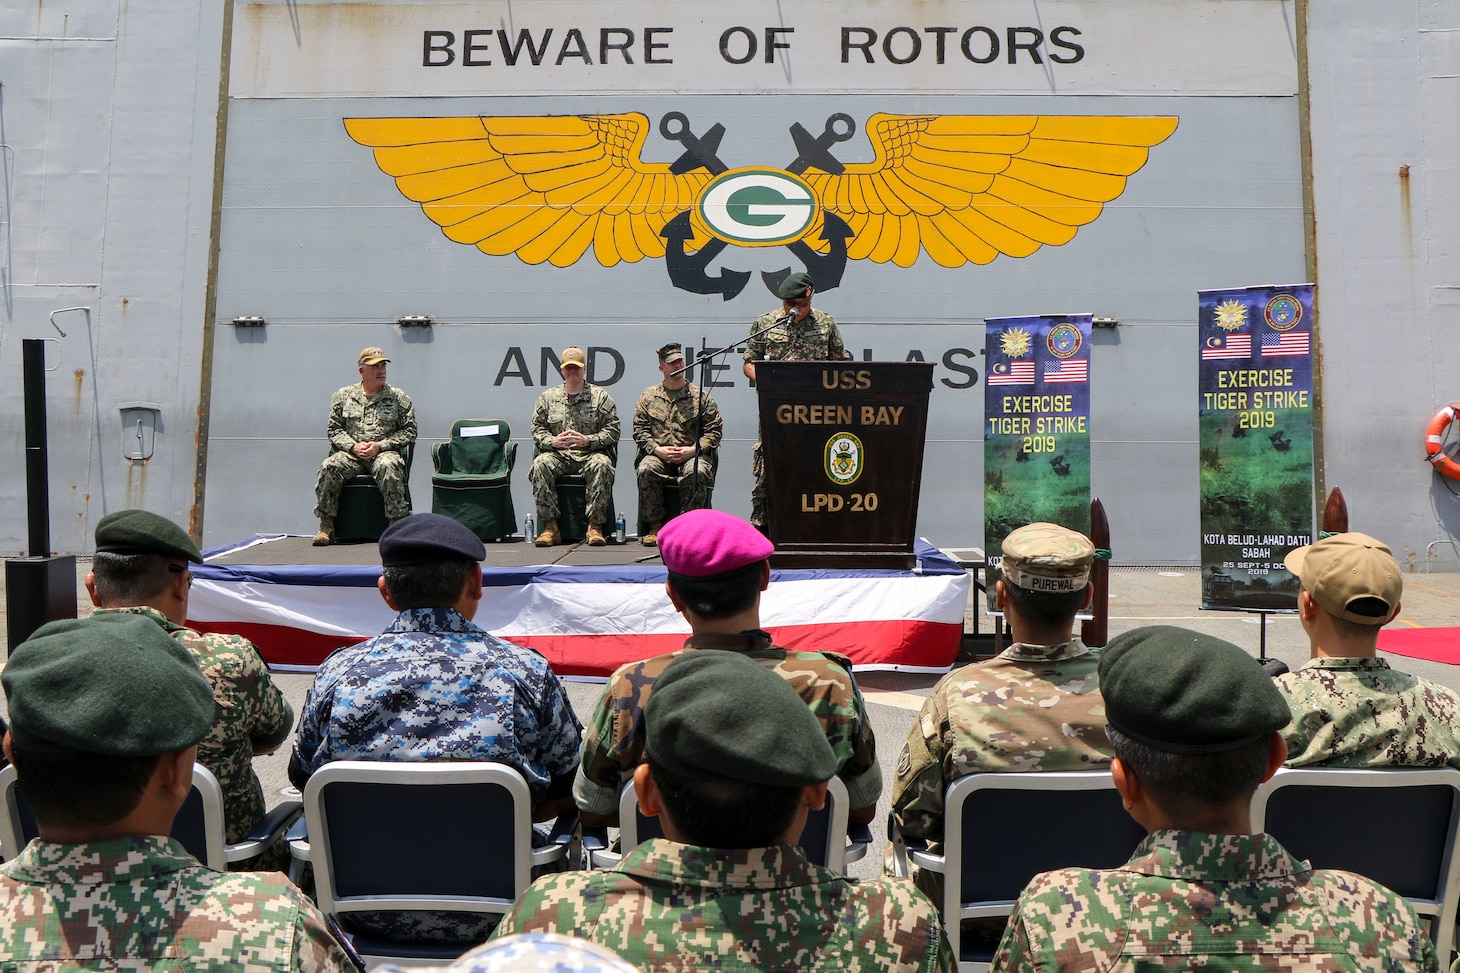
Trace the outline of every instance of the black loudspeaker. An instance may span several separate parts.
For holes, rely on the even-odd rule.
[[[7,645],[13,648],[25,640],[39,627],[49,621],[77,617],[76,558],[72,555],[31,556],[6,559],[5,566],[7,625]]]

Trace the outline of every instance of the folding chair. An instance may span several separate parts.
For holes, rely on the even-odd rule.
[[[1308,860],[1314,867],[1345,870],[1362,875],[1407,898],[1419,916],[1431,921],[1431,936],[1441,967],[1447,967],[1453,945],[1460,876],[1455,844],[1460,824],[1460,770],[1449,768],[1352,769],[1325,767],[1282,768],[1257,790],[1253,803],[1253,828],[1275,837],[1295,857]],[[1341,807],[1344,820],[1369,823],[1362,831],[1328,826],[1335,807]]]
[[[889,829],[900,874],[906,874],[906,860],[944,876],[944,894],[940,909],[950,942],[961,970],[986,970],[993,953],[962,941],[961,922],[978,919],[1007,919],[1027,883],[1038,873],[1064,867],[1113,868],[1124,864],[1147,832],[1128,815],[1108,772],[985,773],[955,779],[945,794],[944,855],[933,855]],[[1008,840],[1007,829],[1015,821],[1024,840]]]
[[[307,839],[291,834],[291,852],[313,863],[317,901],[322,912],[337,919],[358,952],[371,961],[419,965],[422,960],[449,961],[476,944],[406,942],[380,937],[351,924],[352,914],[401,911],[503,915],[530,882],[532,867],[566,858],[576,831],[576,813],[561,816],[550,846],[532,848],[531,796],[524,778],[510,766],[487,762],[442,762],[336,761],[313,773],[303,791]]]
[[[206,767],[194,763],[192,789],[174,820],[171,833],[196,859],[212,868],[225,871],[230,863],[245,860],[256,856],[281,837],[302,811],[301,801],[283,802],[259,821],[241,843],[226,844],[222,792],[218,781]],[[0,848],[6,860],[12,860],[39,832],[33,814],[18,790],[15,767],[11,765],[0,770]]]
[[[848,794],[843,782],[835,777],[829,780],[826,805],[820,810],[810,812],[798,843],[811,861],[837,872],[845,872],[846,864],[863,858],[872,841],[870,829],[865,825],[848,826]],[[639,845],[650,838],[663,837],[661,822],[657,816],[648,816],[641,813],[633,786],[631,782],[621,791],[619,809],[620,831],[620,851],[614,852],[607,848],[606,829],[585,829],[583,843],[591,864],[598,868],[610,867]]]

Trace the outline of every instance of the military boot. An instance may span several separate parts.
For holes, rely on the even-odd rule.
[[[651,522],[648,526],[648,529],[641,539],[641,545],[648,547],[657,547],[658,540],[657,533],[661,526],[660,524]]]
[[[591,546],[604,546],[606,543],[606,537],[603,531],[603,525],[590,523],[587,529],[586,536],[587,543]]]
[[[561,543],[561,537],[558,526],[558,521],[554,518],[545,521],[541,532],[534,541],[535,547],[549,547]]]
[[[312,542],[312,546],[327,546],[333,543],[335,534],[335,518],[331,516],[322,516],[320,520],[319,529]]]

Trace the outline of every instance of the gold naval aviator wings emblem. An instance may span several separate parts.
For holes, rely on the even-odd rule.
[[[715,139],[675,136],[715,164],[699,167],[643,161],[643,150],[652,125],[640,112],[613,115],[345,118],[349,137],[373,150],[376,163],[449,239],[498,257],[513,254],[528,264],[575,265],[589,250],[604,267],[666,256],[666,225],[688,213],[688,228],[672,243],[687,253],[703,250],[713,239],[744,247],[804,244],[820,255],[844,245],[846,258],[911,267],[922,252],[943,268],[988,264],[1000,255],[1022,259],[1044,246],[1062,246],[1096,218],[1178,125],[1176,117],[939,115],[873,114],[864,126],[875,155],[871,162],[840,164],[823,150],[851,135],[821,137],[821,153],[783,169],[767,166],[730,170],[713,158]],[[829,234],[828,217],[840,221]]]

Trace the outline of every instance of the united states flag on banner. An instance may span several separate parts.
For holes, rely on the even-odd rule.
[[[987,385],[992,386],[1034,385],[1035,381],[1034,364],[1032,360],[1022,360],[1006,363],[999,363],[994,365],[987,378]]]
[[[1045,384],[1074,383],[1085,383],[1088,379],[1088,359],[1069,360],[1045,362],[1043,375]]]
[[[1310,355],[1310,332],[1285,332],[1262,335],[1261,357],[1306,356]]]
[[[1201,353],[1202,360],[1250,358],[1252,347],[1252,335],[1248,334],[1233,334],[1209,338],[1209,347],[1203,347]]]

